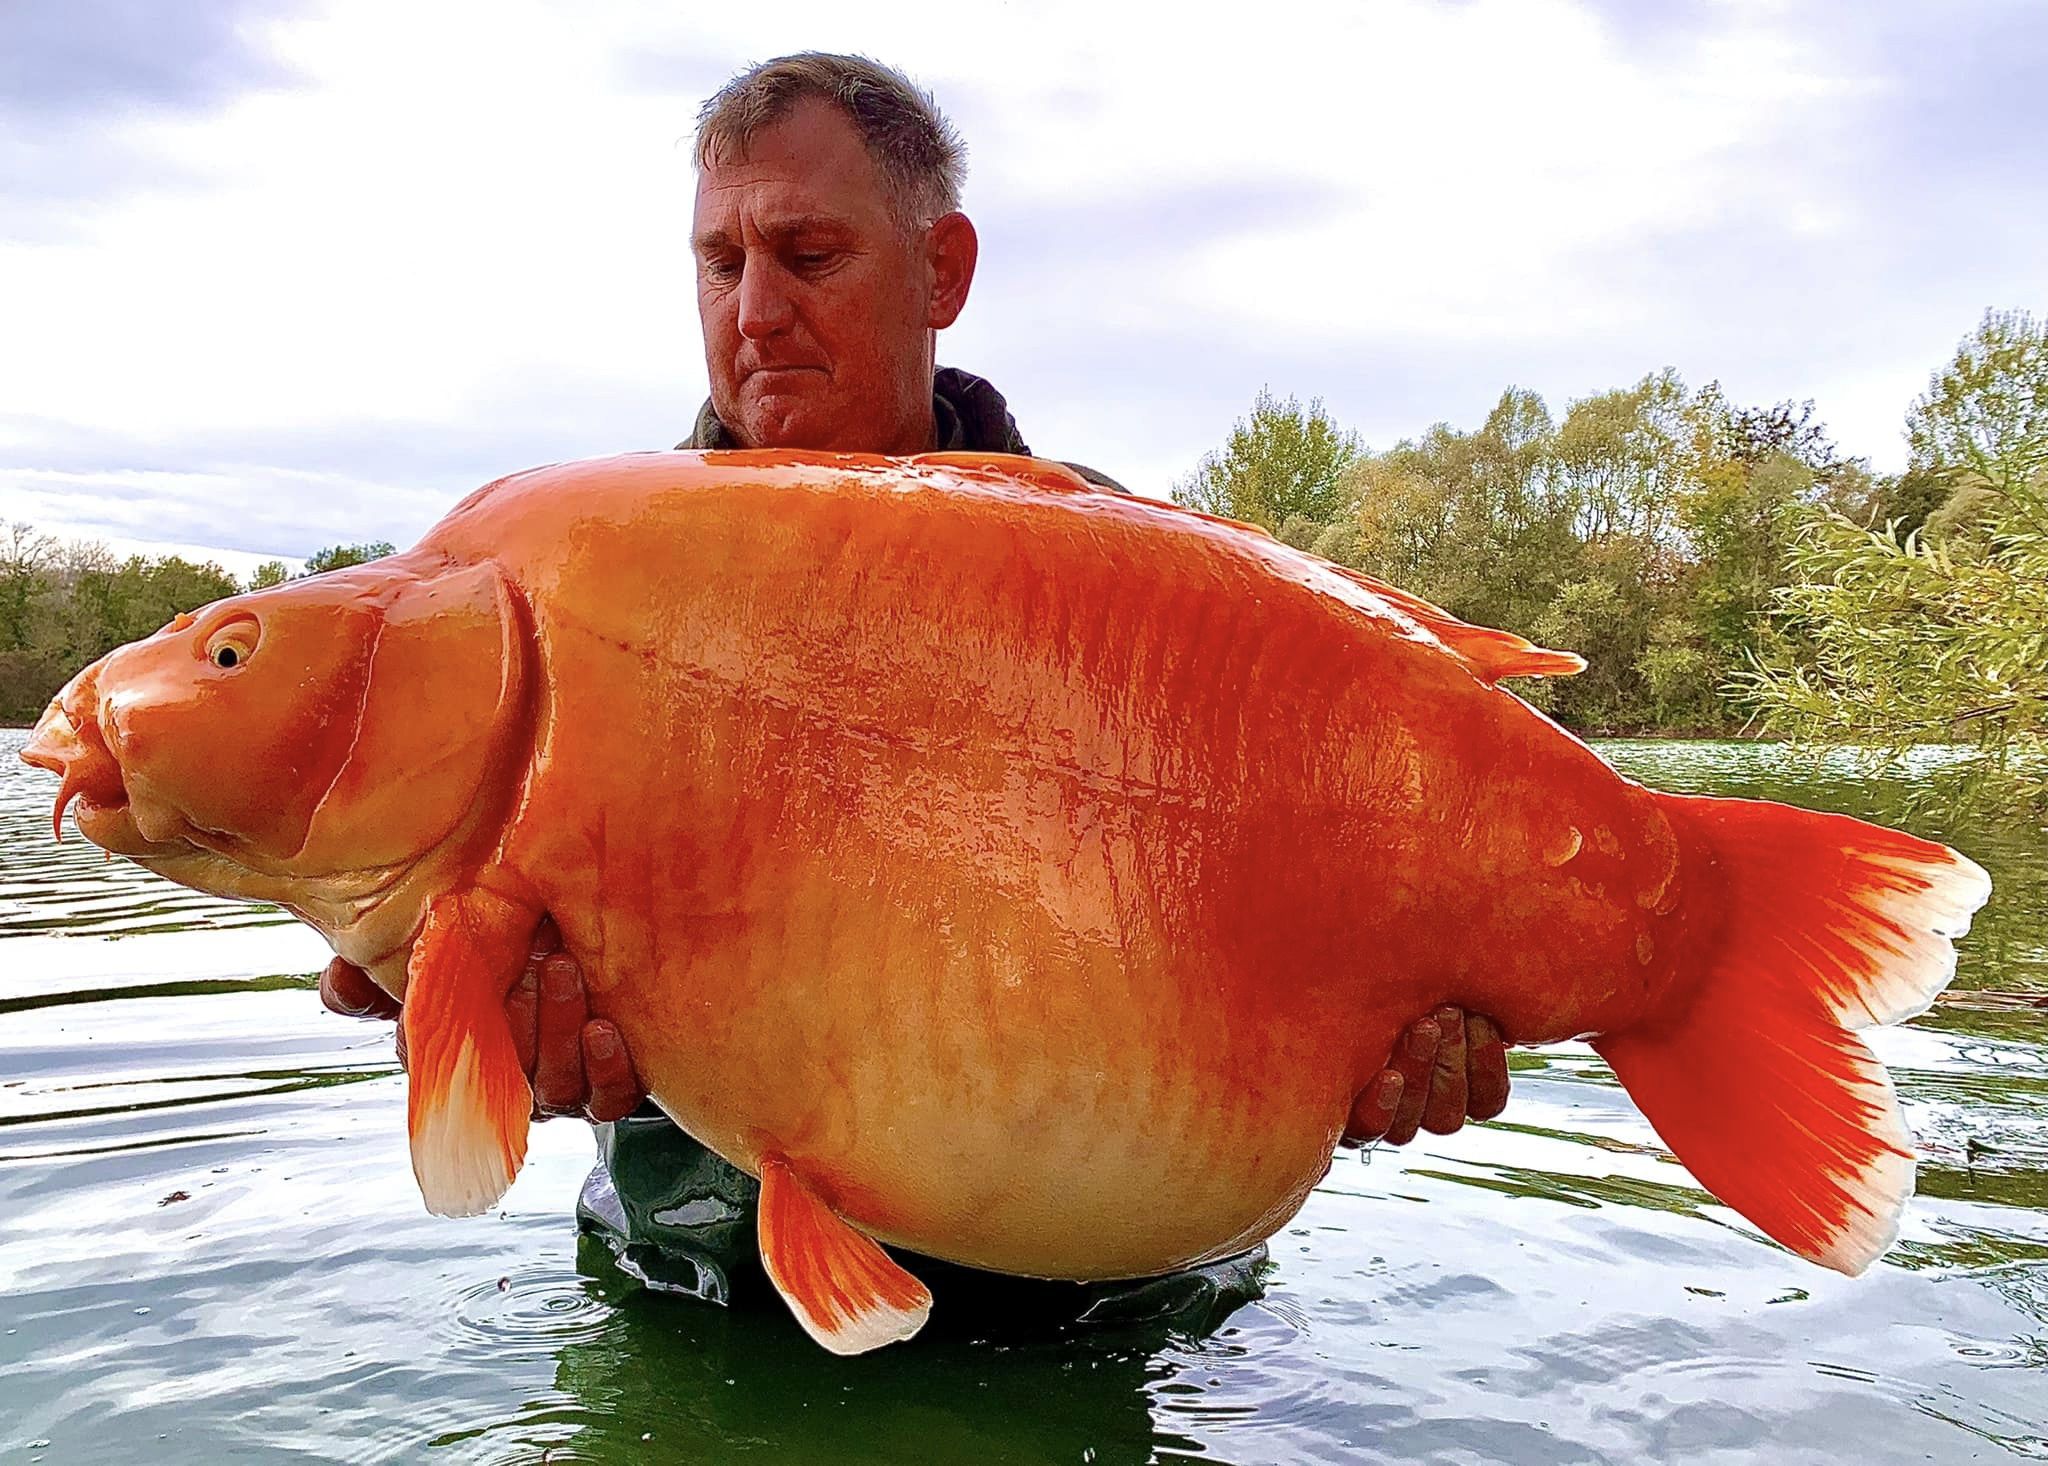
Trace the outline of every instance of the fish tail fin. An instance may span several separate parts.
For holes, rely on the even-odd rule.
[[[518,939],[492,941],[471,913],[456,905],[436,903],[410,957],[403,1013],[409,1078],[408,1120],[413,1169],[428,1210],[442,1216],[478,1215],[500,1200],[524,1164],[533,1098],[504,1010],[507,962],[515,975],[525,950]]]
[[[1852,1030],[1902,1021],[1924,1010],[1956,972],[1953,945],[1991,890],[1983,868],[1947,847],[1849,818],[1751,800],[1659,795],[1686,845],[1705,855],[1698,884],[1719,883],[1726,900],[1719,940],[1670,1007],[1640,1026],[1601,1036],[1593,1042],[1664,1141],[1702,1184],[1793,1253],[1847,1274],[1857,1275],[1893,1244],[1914,1181],[1915,1155],[1887,1072]]]

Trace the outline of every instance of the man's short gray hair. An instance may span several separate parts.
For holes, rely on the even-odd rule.
[[[929,94],[896,69],[862,56],[807,52],[759,63],[724,85],[699,111],[696,158],[700,169],[722,151],[744,156],[756,133],[785,119],[800,101],[814,97],[835,105],[849,117],[882,175],[901,219],[909,226],[927,223],[959,208],[966,171],[966,146]]]

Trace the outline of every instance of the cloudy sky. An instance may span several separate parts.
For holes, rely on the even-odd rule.
[[[1313,397],[1379,447],[1444,420],[1472,427],[1508,383],[1540,390],[1554,407],[1669,365],[1744,402],[1811,397],[1845,449],[1897,468],[1903,409],[1987,307],[2048,307],[2048,7],[2031,0],[1778,4],[1752,0],[1362,0],[1234,5],[783,3],[753,6],[249,0],[5,0],[0,5],[0,515],[71,538],[207,548],[235,570],[340,540],[412,540],[468,488],[534,463],[672,443],[686,432],[706,388],[687,254],[692,119],[703,96],[745,63],[800,49],[860,50],[899,64],[936,93],[972,149],[967,204],[984,241],[974,297],[940,357],[994,378],[1038,451],[1093,463],[1146,492],[1165,493],[1262,387]]]

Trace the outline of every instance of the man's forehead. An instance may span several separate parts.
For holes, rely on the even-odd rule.
[[[692,239],[697,246],[747,236],[773,240],[820,234],[867,234],[896,227],[886,197],[841,177],[738,176],[720,181],[707,173],[700,181],[693,212]]]
[[[700,161],[695,211],[700,225],[711,215],[730,214],[744,208],[750,217],[837,216],[847,224],[888,205],[883,176],[850,119],[841,109],[817,99],[804,99],[781,118],[756,130],[743,144],[732,139],[715,146]]]
[[[744,237],[758,236],[771,241],[796,238],[851,234],[857,231],[859,221],[842,212],[824,210],[795,204],[784,207],[737,199],[729,200],[731,207],[706,209],[701,195],[691,241],[698,249],[734,243]]]
[[[856,155],[867,157],[867,149],[851,116],[842,108],[818,97],[796,99],[782,114],[757,125],[744,135],[729,135],[714,139],[698,159],[704,171],[766,166],[807,159],[845,163]]]

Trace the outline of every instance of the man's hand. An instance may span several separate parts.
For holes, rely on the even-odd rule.
[[[593,1121],[615,1120],[633,1111],[645,1096],[621,1036],[609,1021],[589,1018],[581,976],[573,958],[559,950],[559,936],[550,920],[538,928],[525,971],[507,995],[505,1008],[521,1061],[535,1090],[535,1118],[579,1114]],[[1355,1099],[1341,1142],[1351,1147],[1382,1139],[1394,1145],[1409,1143],[1421,1128],[1441,1135],[1457,1131],[1467,1119],[1488,1120],[1504,1110],[1509,1088],[1506,1045],[1497,1026],[1488,1018],[1447,1006],[1413,1024],[1401,1037],[1389,1066]],[[398,1019],[401,1006],[355,966],[337,957],[322,974],[319,991],[327,1008],[347,1016]],[[401,1027],[398,1057],[406,1061]]]
[[[610,1021],[589,1018],[583,982],[575,960],[560,950],[560,937],[552,921],[545,918],[536,932],[525,970],[506,996],[505,1010],[521,1063],[534,1089],[536,1120],[558,1115],[580,1115],[592,1121],[618,1120],[633,1111],[645,1097],[622,1036]],[[345,1016],[396,1020],[402,1007],[357,967],[336,957],[321,975],[320,992],[326,1007]],[[400,1064],[407,1062],[402,1025],[397,1036]]]
[[[1421,1128],[1440,1135],[1457,1131],[1467,1118],[1483,1120],[1499,1115],[1506,1105],[1509,1082],[1505,1042],[1498,1027],[1488,1018],[1447,1006],[1413,1024],[1398,1040],[1389,1066],[1355,1098],[1341,1143],[1351,1147],[1382,1139],[1391,1145],[1407,1144]]]

